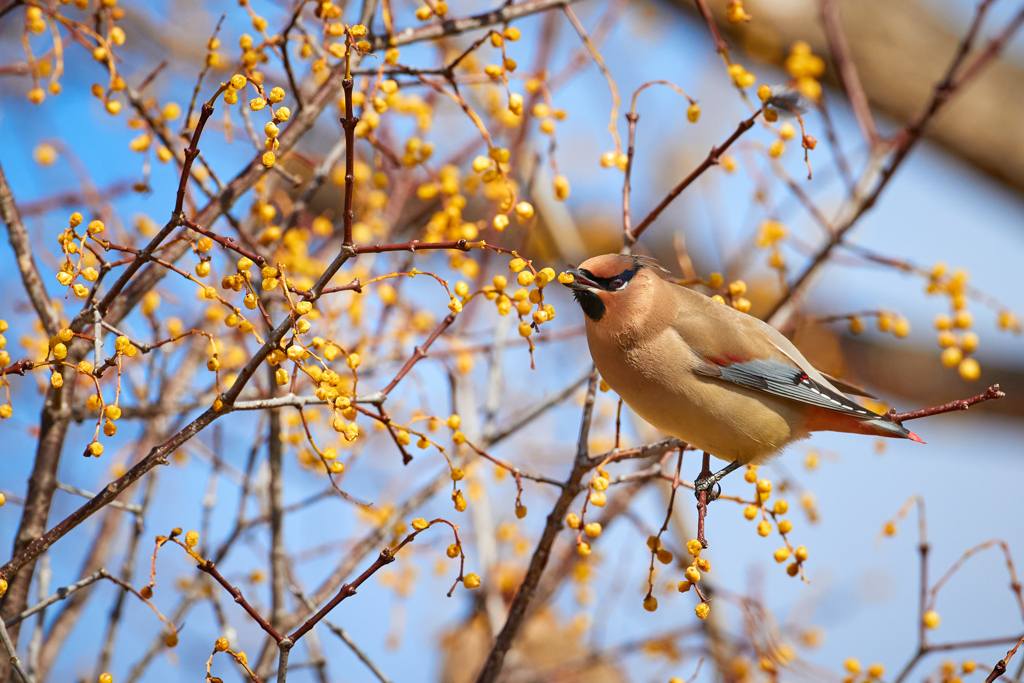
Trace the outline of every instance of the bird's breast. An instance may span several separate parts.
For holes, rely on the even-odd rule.
[[[802,418],[791,403],[693,372],[700,360],[673,330],[639,340],[595,334],[588,328],[588,341],[594,361],[602,377],[635,413],[658,429],[725,460],[756,464],[770,457],[791,441],[806,436],[800,426]]]

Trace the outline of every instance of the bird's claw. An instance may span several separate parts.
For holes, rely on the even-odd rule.
[[[717,480],[712,476],[700,478],[694,484],[695,497],[699,499],[702,492],[706,492],[705,503],[709,503],[717,499],[721,494],[721,487]]]

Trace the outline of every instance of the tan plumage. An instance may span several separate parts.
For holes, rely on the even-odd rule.
[[[792,442],[807,437],[810,432],[827,430],[919,439],[892,420],[863,409],[844,395],[836,385],[851,388],[815,370],[791,342],[769,325],[699,293],[663,280],[650,260],[626,255],[604,255],[588,260],[572,272],[577,279],[570,285],[586,314],[586,333],[592,357],[602,377],[637,414],[655,427],[721,459],[746,464],[760,464]]]

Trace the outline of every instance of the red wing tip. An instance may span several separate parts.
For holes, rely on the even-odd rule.
[[[924,441],[917,435],[913,432],[908,431],[908,438],[916,442],[923,444],[927,443]]]

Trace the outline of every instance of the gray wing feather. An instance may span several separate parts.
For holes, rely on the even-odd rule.
[[[778,361],[768,359],[751,361],[723,366],[707,362],[698,368],[699,373],[718,378],[747,388],[807,404],[852,415],[859,418],[868,419],[880,417],[879,415],[862,407],[843,395],[816,381],[798,368]]]

